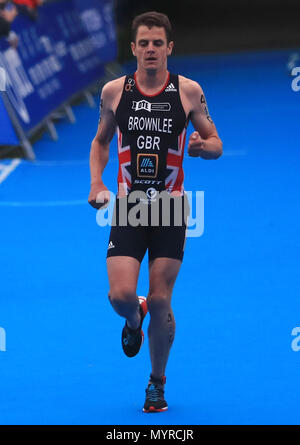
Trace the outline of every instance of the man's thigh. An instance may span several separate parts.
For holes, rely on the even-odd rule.
[[[110,292],[115,292],[119,293],[120,291],[124,292],[135,293],[136,291],[139,273],[140,267],[140,262],[136,259],[132,257],[126,256],[114,256],[107,258],[107,269],[109,281],[110,288]]]

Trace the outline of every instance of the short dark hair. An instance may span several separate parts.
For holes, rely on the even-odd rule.
[[[152,12],[147,12],[139,15],[134,18],[132,24],[132,36],[134,43],[136,40],[137,31],[139,26],[144,25],[150,28],[154,26],[161,27],[165,29],[168,44],[171,40],[172,28],[169,18],[165,14],[154,11],[150,11]]]

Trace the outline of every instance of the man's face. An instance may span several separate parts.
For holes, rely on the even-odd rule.
[[[150,28],[146,26],[142,25],[138,27],[136,38],[136,41],[131,43],[132,54],[137,57],[137,63],[139,68],[143,68],[147,71],[155,71],[167,67],[167,56],[172,53],[173,46],[173,42],[167,43],[166,33],[164,28],[154,26]]]

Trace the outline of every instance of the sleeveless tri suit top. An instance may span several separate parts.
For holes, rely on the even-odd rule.
[[[116,111],[119,168],[118,173],[118,197],[125,196],[131,192],[138,190],[146,192],[150,188],[160,192],[166,189],[169,193],[177,191],[182,196],[184,191],[183,186],[184,173],[182,167],[187,125],[187,118],[180,99],[178,75],[169,73],[167,81],[161,91],[153,95],[145,95],[139,88],[135,75],[127,75],[124,84],[122,95]]]

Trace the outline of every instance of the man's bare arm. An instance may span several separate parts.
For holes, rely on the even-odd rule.
[[[189,93],[192,106],[190,117],[192,123],[196,131],[190,137],[188,148],[188,152],[190,156],[199,156],[205,159],[217,159],[223,154],[222,146],[222,142],[218,135],[217,130],[209,113],[207,103],[202,88],[195,82],[192,83]]]
[[[90,159],[91,184],[98,183],[102,181],[102,174],[105,167],[108,161],[109,157],[109,145],[115,132],[116,128],[116,123],[114,114],[109,105],[106,101],[105,92],[104,89],[101,96],[100,117],[97,132],[91,144]]]
[[[109,144],[112,139],[116,129],[116,122],[114,113],[111,107],[112,101],[109,86],[105,85],[102,91],[100,106],[100,118],[96,135],[93,140],[91,145],[90,158],[91,189],[88,201],[94,208],[99,208],[109,201],[109,192],[103,183],[102,179],[102,175],[109,158]],[[99,197],[99,192],[101,196]]]

